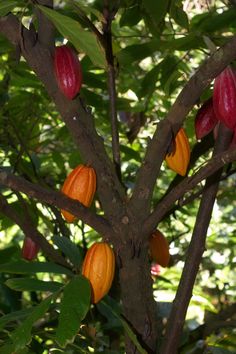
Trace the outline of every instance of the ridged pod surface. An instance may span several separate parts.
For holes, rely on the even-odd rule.
[[[149,241],[149,245],[151,257],[155,262],[163,267],[167,267],[169,263],[170,257],[169,249],[169,245],[164,235],[158,230],[154,231],[151,236]]]
[[[218,121],[218,120],[213,107],[213,100],[211,97],[210,99],[203,103],[203,104],[200,109],[199,109],[195,118],[195,131],[196,137],[197,139],[201,139],[207,135],[213,130],[216,125]]]
[[[229,65],[224,71],[222,71],[220,75],[216,77],[214,84],[213,97],[213,105],[215,113],[219,120],[223,122],[227,127],[233,130],[236,126],[236,74]]]
[[[85,206],[89,208],[93,200],[96,189],[96,173],[92,167],[86,166],[81,164],[76,167],[67,177],[62,187],[61,192],[71,198],[77,200]],[[62,214],[68,223],[73,222],[76,218],[75,216],[65,210],[61,210]]]
[[[100,301],[108,292],[111,286],[114,277],[115,265],[115,258],[113,250],[107,243],[103,242],[96,242],[89,248],[84,259],[82,267],[82,274],[90,281],[92,293],[91,296],[92,303],[96,303]]]
[[[81,65],[77,56],[75,52],[69,46],[63,45],[55,48],[54,61],[54,66],[55,74],[57,81],[59,87],[61,91],[68,99],[72,100],[79,92],[81,87],[82,81],[82,72]]]
[[[183,128],[181,128],[176,135],[175,140],[175,148],[173,153],[167,154],[165,159],[167,164],[169,167],[171,169],[183,177],[186,173],[190,158],[190,148],[188,139],[186,134]]]
[[[23,244],[22,251],[22,258],[23,258],[30,261],[34,259],[37,255],[39,251],[40,247],[29,237],[25,237]]]

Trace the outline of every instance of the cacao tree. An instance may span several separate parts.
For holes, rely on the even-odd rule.
[[[0,341],[1,353],[159,353],[164,354],[187,353],[234,353],[236,348],[235,257],[235,201],[234,192],[235,176],[236,76],[234,66],[236,55],[235,17],[236,10],[234,1],[209,1],[91,0],[51,1],[0,0],[0,187],[1,239],[0,262]],[[152,241],[153,235],[161,235],[158,240]]]

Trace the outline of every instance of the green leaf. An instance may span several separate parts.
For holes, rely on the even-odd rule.
[[[155,91],[156,87],[156,83],[158,78],[158,74],[160,73],[160,69],[162,62],[161,62],[151,69],[146,75],[142,81],[141,84],[140,92],[139,93],[140,97],[148,96],[150,95]]]
[[[128,160],[128,161],[132,159],[134,159],[136,161],[141,162],[141,160],[140,153],[137,151],[126,145],[122,145],[121,143],[120,148],[122,153],[123,152],[126,156],[126,160]]]
[[[63,284],[58,282],[52,281],[44,281],[36,279],[26,278],[9,278],[5,283],[8,287],[16,291],[46,291],[53,292],[57,291],[64,286],[63,285]]]
[[[188,29],[189,27],[188,17],[187,15],[182,8],[177,6],[175,3],[175,1],[172,1],[171,7],[170,10],[170,16],[174,19],[177,24],[184,28]]]
[[[167,0],[160,0],[156,1],[150,0],[142,0],[142,6],[146,11],[155,23],[155,25],[158,25],[164,18],[167,12],[169,1]]]
[[[61,34],[71,42],[77,50],[86,53],[94,64],[95,65],[102,68],[106,68],[106,64],[105,55],[104,51],[94,34],[83,29],[78,22],[71,18],[64,15],[62,15],[54,10],[42,6],[38,6],[43,13],[51,20]]]
[[[158,39],[157,39],[141,44],[137,44],[131,45],[123,49],[117,53],[118,62],[125,65],[126,64],[131,64],[135,62],[143,59],[149,56],[150,56],[160,49],[161,45],[161,41]]]
[[[16,311],[12,313],[7,314],[0,317],[0,330],[2,330],[5,326],[7,324],[10,322],[14,321],[18,321],[25,318],[27,316],[33,311],[33,308],[27,308],[22,310]]]
[[[220,14],[215,12],[208,12],[205,14],[197,15],[192,19],[191,23],[191,27],[194,29],[198,31],[210,32],[217,31],[221,30],[225,28],[226,28],[228,31],[230,27],[235,28],[236,25],[235,21],[236,11],[235,7],[233,7],[228,10],[221,13]]]
[[[74,265],[77,267],[80,267],[82,263],[83,257],[83,256],[79,248],[69,239],[65,237],[61,237],[56,235],[52,239],[53,241],[58,247],[66,256],[72,263]]]
[[[130,8],[126,9],[125,10],[121,17],[120,22],[120,26],[133,26],[137,24],[142,18],[140,8],[138,5]]]
[[[17,329],[13,331],[12,335],[12,339],[14,346],[14,350],[18,350],[25,347],[26,345],[30,343],[31,339],[31,332],[33,324],[42,317],[44,316],[44,315],[47,311],[50,305],[52,300],[59,294],[57,293],[54,294],[48,297],[39,304],[39,305],[35,306],[32,312],[29,316]]]
[[[125,331],[140,353],[143,354],[148,354],[146,350],[144,349],[143,349],[138,340],[137,337],[132,330],[129,324],[121,317],[119,315],[116,311],[114,311],[112,307],[111,307],[103,300],[97,305],[99,306],[103,306],[108,310],[110,311],[111,315],[116,317],[121,323]]]
[[[56,333],[56,339],[59,344],[64,348],[68,342],[71,341],[78,332],[81,322],[84,318],[89,310],[90,304],[90,285],[88,280],[82,276],[77,276],[72,279],[67,285],[64,290],[64,293],[60,308],[59,323]]]
[[[17,6],[17,2],[12,0],[7,0],[3,1],[0,5],[0,16],[4,16],[6,15]]]
[[[22,260],[10,263],[0,264],[0,273],[4,273],[25,274],[44,273],[65,274],[71,276],[73,275],[73,272],[68,269],[56,264],[48,262],[29,262]]]

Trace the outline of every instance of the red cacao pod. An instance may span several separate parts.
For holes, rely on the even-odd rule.
[[[190,158],[190,148],[188,139],[186,134],[183,128],[181,128],[178,132],[175,138],[175,148],[173,153],[167,154],[165,159],[167,164],[169,167],[171,169],[182,176],[184,176],[186,173]]]
[[[111,286],[113,280],[115,268],[115,258],[114,253],[111,247],[107,243],[103,242],[96,242],[89,248],[84,259],[82,267],[82,274],[90,281],[92,294],[91,293],[91,297],[92,303],[96,303],[100,301],[108,292]]]
[[[158,230],[156,230],[151,236],[149,242],[150,251],[151,257],[154,261],[163,267],[167,267],[169,263],[170,257],[169,249],[169,245],[164,235]]]
[[[85,206],[89,208],[93,200],[96,189],[96,176],[95,172],[93,168],[81,164],[76,167],[67,177],[62,187],[61,192],[71,198],[77,200]],[[67,222],[72,222],[76,219],[74,215],[64,210],[61,210],[62,215],[63,215]]]
[[[236,74],[229,65],[224,71],[222,71],[220,75],[216,77],[214,84],[213,97],[213,105],[215,113],[218,119],[224,123],[227,127],[233,130],[236,126]]]
[[[25,259],[30,261],[34,259],[37,255],[39,251],[40,247],[29,237],[25,237],[23,244],[22,251],[22,257]]]
[[[67,98],[72,100],[79,92],[81,87],[82,81],[82,72],[81,65],[77,56],[75,52],[69,46],[63,45],[55,48],[54,60],[54,64],[55,74],[59,88]]]
[[[200,109],[199,109],[195,118],[195,131],[196,137],[197,139],[201,139],[205,136],[209,134],[214,128],[218,121],[218,120],[213,107],[213,100],[211,97],[210,99],[203,103],[203,104]]]

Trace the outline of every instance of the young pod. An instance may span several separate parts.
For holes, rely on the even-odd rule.
[[[65,45],[55,48],[54,61],[54,66],[55,74],[57,81],[59,87],[61,91],[68,99],[72,100],[79,92],[81,87],[82,81],[82,72],[81,65],[77,56],[73,49]]]
[[[93,168],[81,164],[76,167],[67,177],[62,187],[61,192],[71,198],[77,200],[85,206],[89,208],[93,200],[96,189],[96,174]],[[71,223],[76,219],[74,215],[64,210],[61,210],[62,215],[63,215],[67,222]]]
[[[178,132],[175,138],[175,147],[173,152],[168,154],[167,154],[165,159],[168,166],[171,169],[177,173],[182,176],[185,176],[189,162],[190,158],[190,147],[188,139],[186,134],[183,128],[181,128]]]
[[[218,121],[218,120],[213,107],[213,100],[211,97],[210,99],[203,103],[203,104],[200,109],[199,109],[195,118],[195,131],[196,137],[197,139],[201,139],[207,135],[213,130],[216,125]]]
[[[90,281],[92,294],[91,295],[92,303],[96,303],[100,301],[108,292],[111,286],[113,280],[115,268],[115,258],[114,253],[111,247],[107,243],[103,242],[96,242],[89,248],[84,259],[82,267],[82,274]]]
[[[22,257],[25,259],[30,261],[34,259],[37,255],[40,249],[40,247],[29,237],[25,237],[23,244],[22,251]]]
[[[229,65],[224,71],[223,71],[215,78],[213,94],[213,105],[215,113],[218,119],[224,123],[227,127],[233,130],[236,126],[236,74]]]
[[[150,253],[151,257],[155,262],[163,267],[167,267],[169,263],[170,260],[169,245],[164,235],[158,230],[154,231],[156,232],[153,232],[150,238],[149,243]]]

